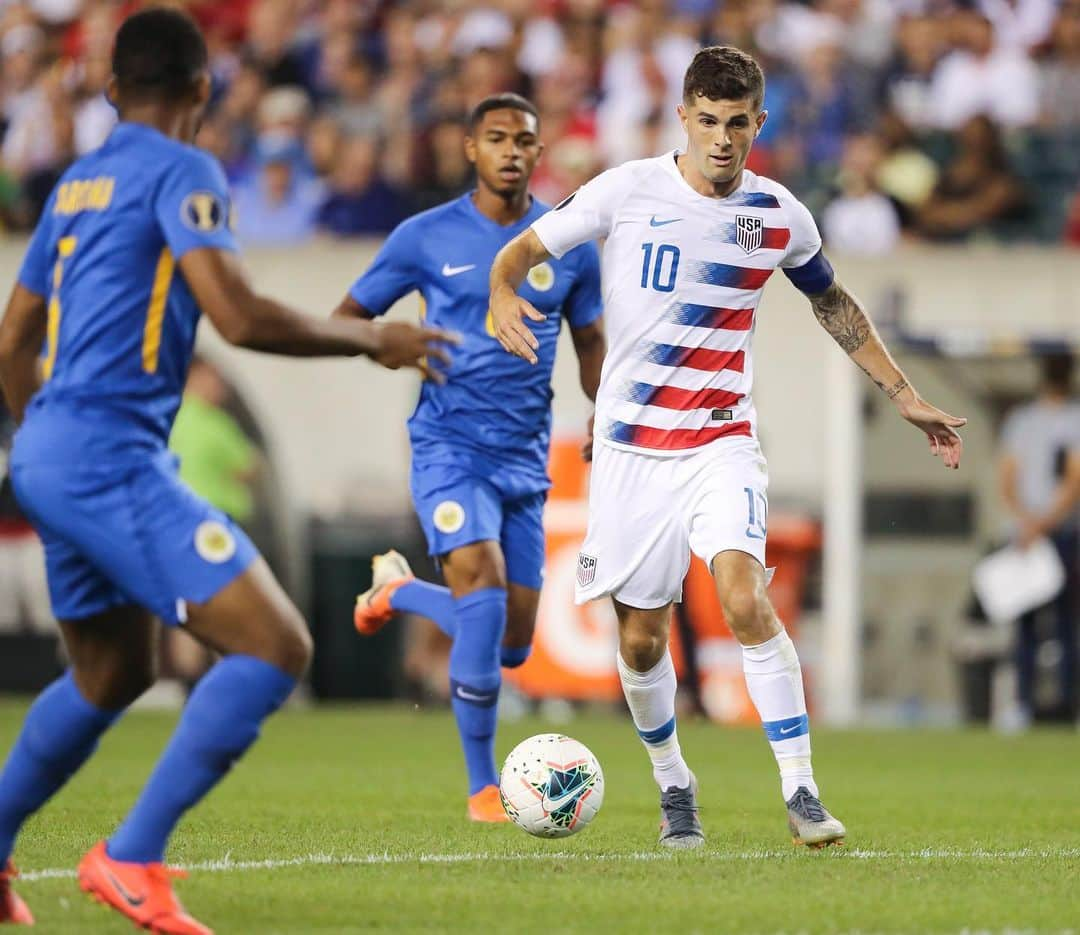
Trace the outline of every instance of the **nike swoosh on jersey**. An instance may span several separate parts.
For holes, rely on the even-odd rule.
[[[663,227],[682,220],[682,218],[666,219],[658,222],[654,214],[650,220],[650,226],[654,228]]]
[[[137,908],[144,904],[146,900],[146,895],[134,896],[129,893],[113,873],[106,871],[109,880],[120,895],[132,908]]]
[[[463,273],[476,268],[476,264],[472,264],[460,266],[452,266],[448,263],[444,263],[442,270],[442,276],[451,277]]]

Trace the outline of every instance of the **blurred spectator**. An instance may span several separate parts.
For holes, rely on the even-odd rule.
[[[388,234],[407,214],[406,205],[402,196],[384,180],[379,171],[379,147],[377,142],[367,137],[353,137],[343,142],[331,180],[329,193],[318,212],[318,226],[328,232],[340,236]]]
[[[252,520],[254,503],[251,487],[259,462],[257,450],[235,420],[224,408],[230,390],[218,368],[205,358],[196,357],[191,364],[183,397],[170,438],[170,447],[180,460],[180,478],[201,497],[242,525]]]
[[[464,192],[472,177],[472,169],[464,154],[465,127],[460,121],[444,120],[431,127],[421,147],[418,160],[417,183],[412,190],[412,203],[415,210],[420,211],[443,203]]]
[[[1055,545],[1066,571],[1066,585],[1051,607],[1054,619],[1053,633],[1060,652],[1059,677],[1060,714],[1071,721],[1080,713],[1080,696],[1077,683],[1080,550],[1080,404],[1073,395],[1072,378],[1074,360],[1069,354],[1055,354],[1043,358],[1041,386],[1035,400],[1012,411],[1003,425],[1000,476],[1002,498],[1010,516],[1013,540],[1023,548],[1045,536]],[[1017,639],[1018,698],[1029,720],[1035,710],[1035,680],[1036,656],[1041,639],[1037,629],[1038,612],[1021,617]]]
[[[285,245],[301,242],[313,234],[321,196],[321,187],[304,169],[305,153],[300,143],[271,138],[260,140],[257,149],[257,169],[253,176],[236,188],[234,199],[237,217],[237,235],[241,241],[252,244]]]
[[[1004,127],[1020,127],[1033,125],[1039,113],[1037,72],[1032,61],[1021,50],[997,44],[993,26],[986,17],[976,11],[962,10],[952,15],[951,34],[954,49],[937,65],[931,87],[933,101],[932,119],[935,126],[946,129],[958,129],[975,115],[985,114]]]
[[[990,119],[984,116],[978,116],[969,120],[960,131],[958,152],[944,168],[941,177],[927,201],[918,211],[918,229],[930,239],[960,239],[977,232],[985,232],[991,223],[1016,219],[1025,202],[1025,191],[1009,166],[998,130]]]
[[[384,129],[384,119],[375,96],[375,80],[373,72],[361,55],[354,54],[346,62],[339,77],[334,101],[329,108],[329,113],[337,122],[347,136],[380,136]]]
[[[1057,5],[1056,0],[977,0],[978,9],[993,23],[997,44],[1015,47],[1025,52],[1040,47],[1049,37],[1055,17]]]
[[[908,229],[914,227],[915,218],[921,206],[927,202],[935,188],[941,172],[936,163],[917,146],[915,137],[909,126],[894,113],[887,113],[882,119],[877,132],[884,148],[884,156],[876,172],[875,180],[881,191],[889,197],[898,208],[901,224]]]
[[[1052,29],[1048,54],[1040,66],[1040,84],[1041,124],[1046,127],[1075,130],[1080,129],[1080,0],[1065,0]]]
[[[889,253],[897,244],[900,234],[900,225],[896,209],[890,200],[875,188],[875,176],[883,161],[884,151],[880,140],[873,135],[865,134],[848,138],[845,142],[842,163],[839,175],[840,194],[827,205],[823,215],[823,237],[830,249],[853,255],[880,255]]]
[[[932,86],[936,66],[949,47],[948,31],[942,21],[929,16],[912,16],[903,19],[897,29],[895,54],[886,76],[885,104],[910,128],[923,128],[933,123],[934,94]]]
[[[289,0],[257,0],[250,9],[245,54],[247,60],[259,68],[270,86],[285,85],[303,85],[304,71],[300,55],[290,47],[297,25],[297,5]]]

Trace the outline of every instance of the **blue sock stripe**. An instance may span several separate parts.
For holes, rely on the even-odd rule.
[[[486,708],[492,707],[497,704],[499,693],[499,687],[484,689],[469,685],[456,679],[450,679],[451,698],[479,707]]]
[[[776,741],[787,740],[807,734],[809,730],[809,719],[807,713],[795,717],[766,722],[762,722],[768,741]]]
[[[463,611],[467,612],[478,605],[483,605],[490,601],[495,600],[501,601],[505,605],[507,594],[507,590],[503,588],[485,588],[466,594],[455,600],[456,609],[459,613]]]
[[[516,668],[521,666],[530,657],[532,646],[528,645],[523,647],[501,647],[500,654],[500,659],[502,667],[507,668]]]
[[[648,744],[656,744],[665,741],[674,733],[676,726],[676,719],[673,715],[670,720],[661,726],[651,730],[638,730],[639,735],[644,742]]]

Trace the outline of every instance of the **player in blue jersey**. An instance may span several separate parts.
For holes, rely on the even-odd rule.
[[[312,645],[303,620],[241,529],[181,485],[166,444],[190,361],[200,309],[231,344],[292,356],[366,354],[387,367],[416,366],[437,377],[420,358],[448,363],[443,333],[410,325],[308,317],[252,292],[237,260],[224,175],[214,159],[190,145],[210,92],[206,45],[194,22],[176,10],[150,9],[125,20],[116,37],[110,93],[121,121],[102,148],[77,161],[61,178],[35,231],[0,328],[0,381],[9,406],[21,424],[10,460],[15,494],[44,541],[52,602],[72,666],[35,701],[0,776],[0,922],[31,923],[30,911],[12,890],[10,855],[18,828],[91,756],[100,736],[154,680],[158,623],[180,625],[223,656],[194,689],[174,734],[136,804],[110,840],[96,844],[79,864],[80,887],[145,928],[178,935],[210,932],[186,914],[174,895],[163,857],[168,838],[183,813],[207,793],[257,738],[262,721],[282,704],[307,666]]]
[[[414,503],[432,554],[439,559],[448,588],[415,580],[404,559],[394,551],[374,560],[372,589],[358,598],[355,621],[361,633],[375,633],[397,610],[431,617],[453,640],[450,661],[452,703],[465,756],[469,786],[468,815],[475,821],[504,821],[494,757],[495,720],[502,666],[520,666],[529,654],[544,566],[543,506],[550,483],[547,468],[551,415],[551,375],[561,323],[568,323],[579,361],[581,386],[594,399],[604,353],[598,251],[591,243],[569,252],[561,260],[541,263],[529,272],[525,289],[546,319],[536,327],[538,366],[504,355],[487,319],[488,271],[498,251],[549,209],[528,194],[529,178],[542,149],[536,110],[530,102],[512,93],[488,97],[477,106],[470,119],[465,154],[476,169],[477,188],[455,200],[407,220],[391,234],[370,268],[354,285],[335,313],[346,318],[381,316],[398,298],[417,290],[424,300],[426,322],[462,333],[463,342],[442,386],[426,381],[409,426],[413,452],[411,482]]]

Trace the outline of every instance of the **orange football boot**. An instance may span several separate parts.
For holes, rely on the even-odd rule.
[[[11,881],[18,876],[18,872],[13,864],[9,860],[0,871],[0,924],[10,924],[33,925],[35,920],[26,904],[11,888]]]
[[[157,863],[146,864],[113,860],[107,854],[105,841],[100,841],[84,856],[78,867],[78,880],[80,888],[95,900],[115,909],[140,927],[162,935],[213,935],[212,930],[198,922],[187,914],[172,889],[171,878],[186,878],[186,872]]]
[[[372,561],[372,588],[357,597],[354,612],[354,623],[356,628],[362,635],[371,636],[378,632],[393,616],[395,612],[390,604],[391,597],[398,588],[415,579],[410,567],[404,557],[394,549],[374,557]]]
[[[510,821],[503,807],[498,786],[489,784],[468,798],[468,815],[469,819],[476,822],[497,823]]]

